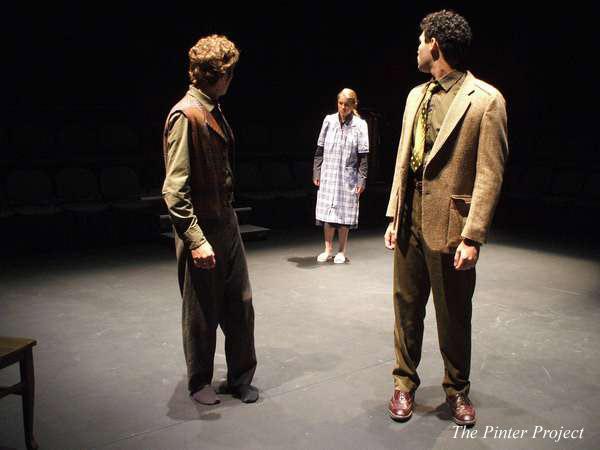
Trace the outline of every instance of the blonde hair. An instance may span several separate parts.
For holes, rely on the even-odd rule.
[[[358,104],[358,98],[356,92],[353,90],[348,88],[344,88],[339,92],[337,96],[337,100],[339,101],[340,97],[343,97],[350,101],[352,105],[353,108],[352,113],[358,117],[360,117],[360,116],[357,110]]]
[[[234,43],[224,36],[214,34],[200,39],[189,51],[189,75],[192,85],[197,86],[199,81],[204,81],[210,84],[214,84],[220,78],[232,72],[239,59],[239,52]]]

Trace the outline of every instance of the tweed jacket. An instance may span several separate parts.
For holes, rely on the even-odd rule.
[[[464,82],[449,109],[432,148],[423,163],[422,212],[422,227],[425,243],[433,251],[450,253],[464,237],[485,244],[500,193],[505,163],[508,155],[507,124],[505,101],[501,93],[494,87],[474,77],[471,72],[467,72]],[[395,233],[401,224],[406,201],[408,176],[410,171],[409,164],[413,146],[413,126],[418,107],[424,97],[427,83],[413,88],[407,98],[393,181],[386,216],[393,218],[393,228]]]

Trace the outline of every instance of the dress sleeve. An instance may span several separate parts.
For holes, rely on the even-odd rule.
[[[361,120],[358,129],[358,153],[369,153],[369,144],[368,127],[366,121]]]
[[[325,142],[327,134],[329,127],[329,122],[327,117],[325,117],[319,136],[317,145],[321,147],[325,147]]]

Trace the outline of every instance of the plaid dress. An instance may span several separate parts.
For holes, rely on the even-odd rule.
[[[369,149],[367,123],[353,114],[341,125],[338,112],[325,117],[318,140],[318,145],[323,147],[323,160],[320,177],[320,184],[317,197],[316,214],[317,223],[324,222],[344,225],[354,228],[358,225],[359,207],[359,197],[355,190],[358,184],[358,153],[368,153]]]

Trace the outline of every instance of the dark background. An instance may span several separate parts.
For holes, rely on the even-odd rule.
[[[368,181],[390,185],[405,98],[410,88],[428,78],[415,69],[420,20],[426,13],[442,8],[453,8],[469,20],[474,37],[469,67],[475,75],[497,87],[507,99],[511,156],[508,165],[499,220],[507,225],[562,229],[564,215],[576,216],[580,225],[588,224],[598,208],[600,157],[595,138],[597,83],[592,73],[595,56],[596,11],[581,3],[555,8],[476,2],[422,2],[417,6],[386,2],[354,3],[254,3],[241,7],[223,2],[195,8],[174,2],[158,6],[123,3],[119,6],[96,4],[11,7],[4,15],[3,62],[4,81],[1,168],[2,177],[18,168],[70,166],[92,162],[96,165],[133,164],[139,172],[144,192],[159,193],[162,180],[161,129],[167,111],[187,90],[187,51],[200,37],[212,33],[226,34],[241,49],[241,58],[229,92],[222,102],[227,116],[238,137],[237,159],[265,158],[265,154],[311,160],[323,115],[335,112],[335,95],[342,87],[351,87],[359,94],[359,109],[380,114],[381,142],[378,156],[380,171]]]

